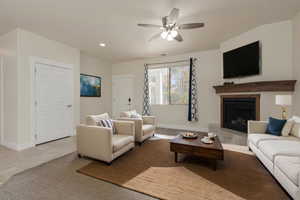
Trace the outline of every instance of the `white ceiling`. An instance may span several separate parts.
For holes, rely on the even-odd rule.
[[[59,41],[80,49],[85,52],[89,53],[114,62],[150,57],[156,57],[163,53],[167,53],[173,55],[208,49],[217,48],[222,41],[246,31],[259,25],[289,19],[295,15],[300,9],[300,0],[109,0],[5,0],[0,0],[0,34],[5,33],[17,27],[23,28],[42,35],[51,39]],[[202,29],[190,30],[181,31],[185,41],[181,43],[174,41],[170,42],[159,39],[150,43],[147,41],[151,36],[160,31],[156,29],[147,29],[135,26],[138,23],[148,23],[161,24],[161,17],[167,15],[174,6],[181,10],[181,14],[179,22],[183,23],[198,22],[206,22],[206,27]],[[99,42],[104,42],[108,45],[105,49],[98,46]]]

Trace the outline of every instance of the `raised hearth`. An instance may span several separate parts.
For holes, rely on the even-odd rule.
[[[243,132],[247,133],[247,124],[248,120],[260,120],[260,95],[226,95],[222,96],[221,97],[221,124],[222,128],[226,128],[234,130]]]
[[[283,80],[279,81],[269,81],[253,82],[237,84],[231,84],[225,85],[213,86],[216,91],[216,93],[231,93],[250,92],[268,92],[272,91],[281,92],[293,92],[295,88],[295,86],[296,80]]]

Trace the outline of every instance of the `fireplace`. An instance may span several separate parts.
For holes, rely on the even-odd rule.
[[[233,96],[229,95],[224,95],[226,96],[221,96],[221,124],[223,128],[233,129],[234,130],[243,132],[247,133],[247,121],[250,120],[259,120],[260,110],[259,112],[260,106],[260,95],[237,95]]]

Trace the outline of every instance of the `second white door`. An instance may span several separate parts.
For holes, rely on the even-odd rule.
[[[112,111],[113,115],[114,118],[118,118],[120,114],[120,112],[124,111],[128,111],[130,109],[134,109],[134,88],[133,90],[134,84],[134,77],[130,75],[125,75],[123,76],[113,76],[113,82],[112,80],[113,89],[112,93],[113,105],[113,113]],[[131,106],[127,105],[129,104],[128,99],[130,98],[131,100]]]

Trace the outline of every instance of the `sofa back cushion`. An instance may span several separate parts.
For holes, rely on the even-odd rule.
[[[288,120],[285,124],[281,132],[281,135],[286,137],[290,135],[291,133],[295,122],[292,120]]]
[[[102,120],[106,120],[110,119],[109,114],[107,113],[103,113],[105,114],[95,115],[91,115],[87,116],[86,120],[86,124],[92,126],[97,126],[97,122],[98,123]]]
[[[288,120],[291,120],[297,123],[300,123],[300,117],[296,116],[294,116],[290,119]]]
[[[291,135],[296,137],[300,138],[300,123],[295,123],[293,126],[292,130],[291,131]]]

